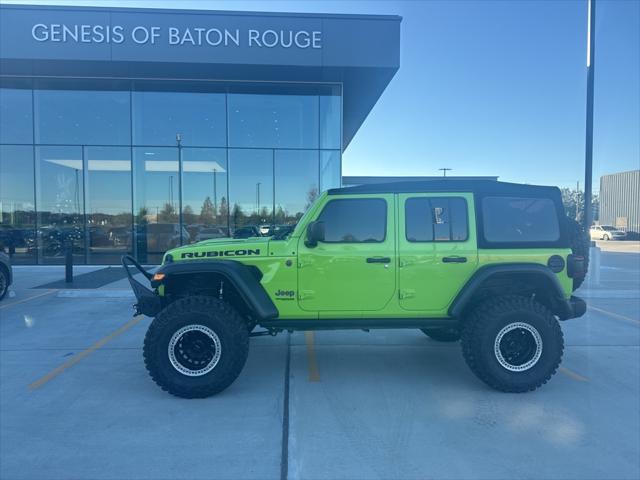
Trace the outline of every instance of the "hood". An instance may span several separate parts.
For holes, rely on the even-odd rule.
[[[234,257],[248,257],[267,256],[270,238],[268,237],[254,237],[245,239],[237,239],[227,238],[206,240],[201,242],[180,247],[167,251],[162,263],[165,263],[168,255],[171,255],[173,261],[212,259],[234,259]]]

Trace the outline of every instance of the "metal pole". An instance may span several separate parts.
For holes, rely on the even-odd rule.
[[[585,158],[584,213],[583,224],[586,231],[590,228],[592,221],[592,174],[593,152],[593,119],[594,97],[595,48],[595,22],[596,0],[588,0],[588,20],[587,43],[587,66],[586,131]]]

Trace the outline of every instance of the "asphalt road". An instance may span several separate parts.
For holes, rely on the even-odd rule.
[[[60,267],[17,267],[15,295],[0,302],[0,479],[200,479],[387,479],[391,478],[484,479],[639,479],[640,471],[640,253],[602,252],[601,284],[587,282],[581,291],[590,307],[584,318],[562,323],[566,346],[562,367],[547,385],[530,394],[505,394],[492,391],[473,376],[464,363],[458,345],[433,342],[418,331],[321,332],[253,338],[248,363],[238,380],[222,394],[205,400],[182,400],[164,393],[153,384],[145,371],[140,348],[149,319],[131,316],[131,296],[122,281],[89,291],[38,290],[31,287],[62,277]]]

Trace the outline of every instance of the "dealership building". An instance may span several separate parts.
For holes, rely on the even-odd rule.
[[[399,68],[400,17],[392,16],[226,12],[180,10],[0,5],[0,242],[16,264],[61,264],[66,242],[72,241],[75,264],[115,264],[123,254],[131,253],[144,262],[156,263],[168,247],[230,235],[248,227],[293,225],[319,193],[341,184],[342,154]]]

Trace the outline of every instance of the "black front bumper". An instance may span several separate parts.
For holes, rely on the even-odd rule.
[[[151,317],[156,316],[160,311],[162,307],[162,303],[161,298],[155,292],[148,288],[138,281],[134,279],[130,269],[131,264],[151,282],[153,275],[142,267],[133,257],[127,255],[122,257],[122,263],[137,301],[134,305],[137,315],[142,314]]]

